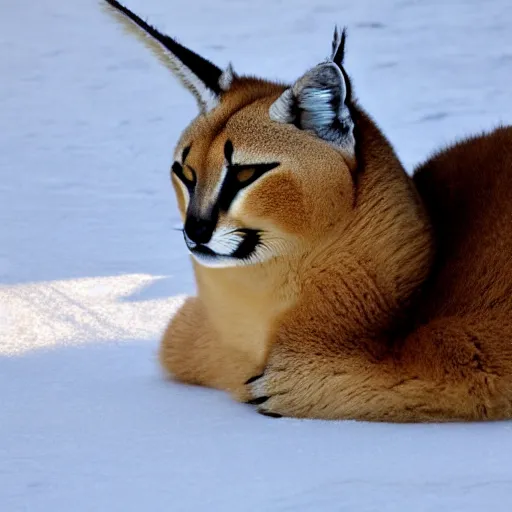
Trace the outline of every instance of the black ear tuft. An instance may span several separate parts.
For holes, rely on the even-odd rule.
[[[345,53],[345,46],[347,30],[346,27],[342,28],[341,37],[337,26],[335,26],[332,44],[332,51],[331,60],[341,68],[342,67]]]
[[[331,58],[321,63],[308,71],[290,87],[284,91],[281,95],[271,106],[269,110],[269,116],[274,121],[285,124],[292,124],[297,128],[311,133],[345,151],[353,154],[355,150],[354,123],[352,117],[351,86],[349,78],[343,67],[343,63],[346,35],[345,28],[340,33],[336,26],[332,46]]]
[[[171,37],[161,32],[116,0],[105,0],[115,11],[121,15],[119,19],[124,23],[126,27],[132,29],[136,27],[136,34],[142,37],[143,42],[149,46],[162,59],[162,49],[165,54],[163,59],[177,76],[196,98],[202,113],[207,112],[216,106],[222,93],[228,90],[235,76],[231,65],[224,71],[208,60],[182,45]]]

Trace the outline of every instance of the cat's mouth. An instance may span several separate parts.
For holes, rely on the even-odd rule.
[[[214,234],[209,242],[198,244],[192,241],[185,233],[184,236],[187,247],[194,258],[201,264],[205,266],[234,266],[246,263],[252,263],[252,260],[261,241],[260,232],[261,231],[243,228],[229,233],[223,236]]]

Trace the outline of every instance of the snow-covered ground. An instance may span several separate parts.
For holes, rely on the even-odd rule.
[[[3,0],[0,21],[0,436],[0,511],[280,511],[512,511],[512,424],[399,425],[266,419],[218,392],[165,382],[154,360],[160,332],[184,295],[193,292],[194,284],[184,244],[175,228],[179,222],[168,173],[173,144],[196,110],[193,100],[143,45],[127,36],[96,0]],[[464,134],[512,122],[512,11],[509,0],[258,0],[127,0],[128,6],[222,66],[232,60],[238,71],[290,80],[329,54],[333,23],[348,25],[347,65],[360,100],[387,133],[409,170],[436,147]]]

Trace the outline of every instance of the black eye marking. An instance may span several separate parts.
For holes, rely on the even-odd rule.
[[[184,163],[191,149],[191,145],[188,145],[183,149],[182,154],[182,161],[181,165],[177,160],[172,165],[172,171],[182,182],[188,189],[191,194],[197,180],[197,175],[194,169],[190,166]]]
[[[227,166],[227,174],[220,191],[217,203],[220,210],[224,211],[228,210],[239,191],[253,183],[263,175],[273,169],[279,166],[280,162],[272,162],[268,163],[248,164],[231,164]]]
[[[279,162],[248,164],[233,164],[233,158],[234,148],[232,143],[229,139],[225,141],[224,150],[224,154],[227,165],[227,174],[221,187],[216,206],[220,210],[227,211],[235,197],[241,189],[248,186],[258,179],[264,174],[280,165]]]
[[[225,144],[224,149],[224,153],[226,161],[228,163],[228,167],[232,165],[232,161],[233,151],[234,151],[232,142],[228,139]]]
[[[186,159],[190,151],[191,147],[191,145],[189,145],[183,149],[182,156],[182,164],[185,164]]]
[[[172,164],[172,172],[178,175],[181,173],[182,169],[182,167],[180,163],[176,161]]]
[[[187,165],[185,170],[179,162],[175,161],[172,166],[172,172],[181,180],[184,185],[188,188],[189,192],[192,192],[197,180],[195,172],[193,168]]]

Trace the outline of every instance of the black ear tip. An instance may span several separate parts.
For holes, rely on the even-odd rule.
[[[332,56],[331,58],[334,63],[341,67],[343,63],[345,51],[345,46],[347,34],[347,27],[345,26],[341,29],[335,24],[332,46]]]
[[[346,27],[345,25],[342,29],[341,42],[344,46],[345,43],[348,31],[347,25]]]

